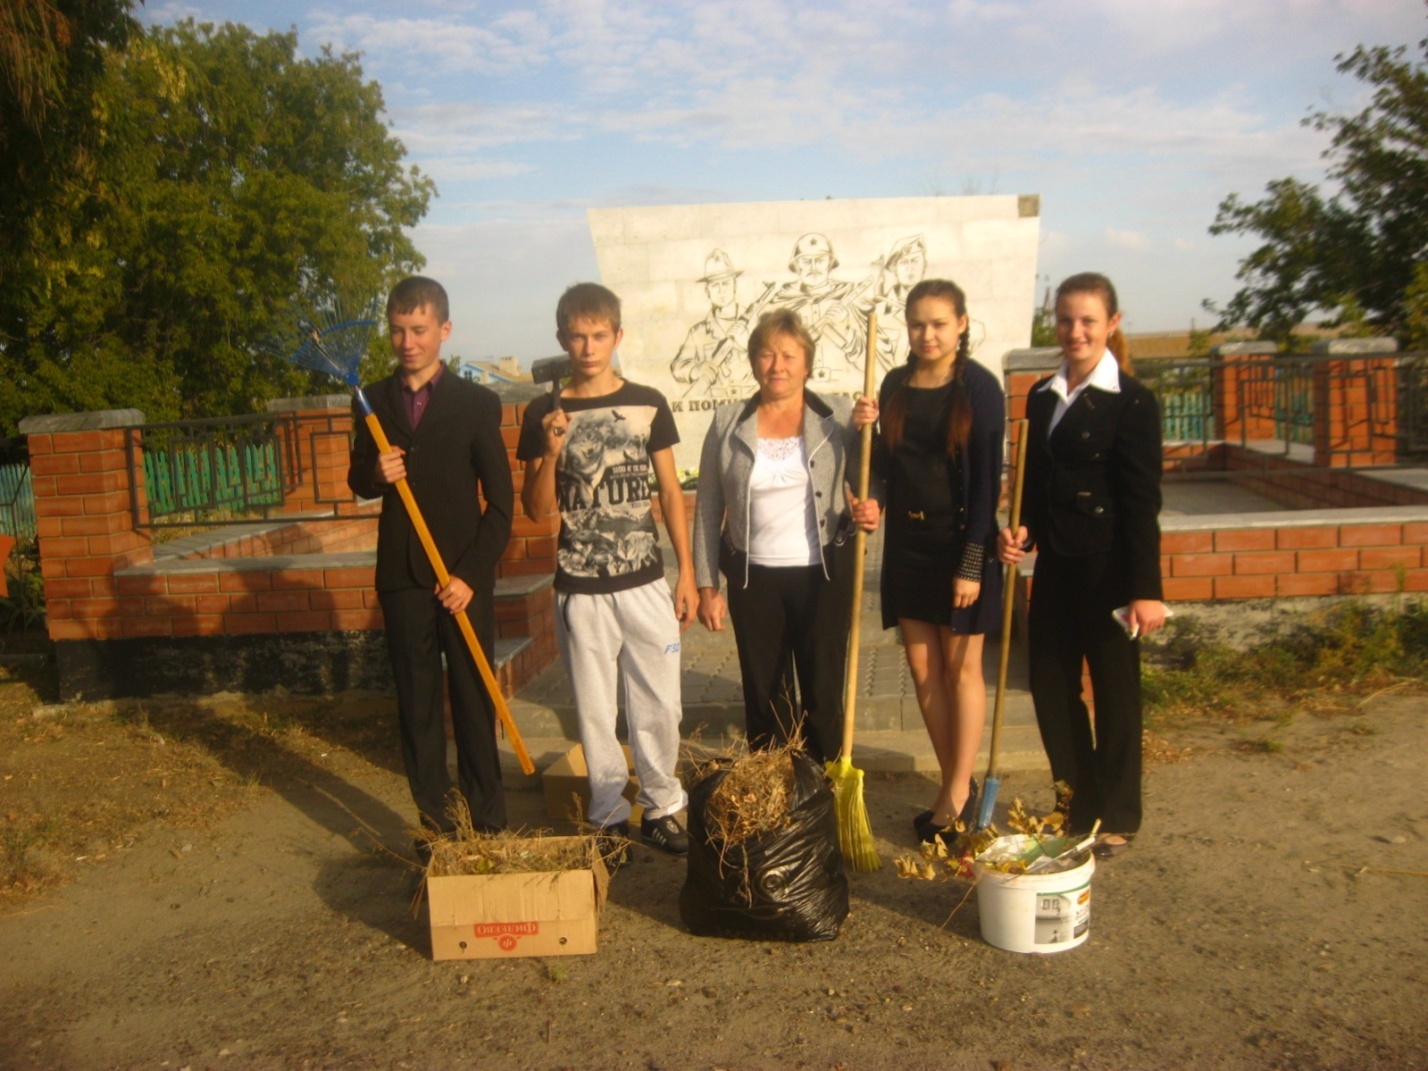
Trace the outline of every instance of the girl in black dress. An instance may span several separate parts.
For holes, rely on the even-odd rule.
[[[913,819],[919,835],[926,841],[971,820],[976,794],[972,774],[985,723],[986,691],[982,669],[983,636],[998,627],[1002,577],[995,556],[996,508],[1000,490],[1005,413],[1003,392],[996,376],[970,358],[965,294],[954,283],[936,279],[920,282],[908,295],[906,314],[911,350],[907,363],[887,374],[876,403],[862,398],[855,411],[855,424],[880,421],[873,462],[883,484],[887,521],[881,584],[883,627],[899,626],[919,704],[941,771],[941,785],[930,809]]]

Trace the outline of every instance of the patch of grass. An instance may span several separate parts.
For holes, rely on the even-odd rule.
[[[1237,743],[1236,747],[1239,751],[1252,754],[1277,754],[1283,751],[1283,744],[1269,737],[1243,739]]]
[[[1398,602],[1388,607],[1349,601],[1309,617],[1284,634],[1243,650],[1206,642],[1196,622],[1171,620],[1165,643],[1148,655],[1143,681],[1147,711],[1153,716],[1221,717],[1235,719],[1282,716],[1307,703],[1337,694],[1373,691],[1398,682],[1424,683],[1428,676],[1428,605]]]
[[[290,699],[233,696],[117,704],[72,704],[36,712],[52,694],[52,670],[34,666],[32,682],[17,678],[0,684],[0,913],[69,879],[80,865],[91,865],[130,848],[138,840],[163,830],[203,829],[247,803],[267,785],[320,779],[330,766],[365,759],[399,770],[399,747],[390,718],[379,717],[382,701],[355,697]],[[379,736],[367,723],[375,721],[386,730]],[[365,746],[365,752],[350,749],[352,741]]]

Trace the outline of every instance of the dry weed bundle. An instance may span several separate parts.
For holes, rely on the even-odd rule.
[[[480,832],[474,828],[465,801],[457,795],[452,802],[447,814],[455,824],[454,832],[440,834],[424,829],[417,833],[431,848],[431,859],[426,873],[431,877],[566,871],[588,868],[595,850],[595,838],[587,836],[550,836],[547,831],[503,831],[495,833]]]
[[[734,758],[722,757],[700,766],[695,774],[697,782],[721,770],[728,770],[721,782],[711,794],[705,810],[705,820],[709,833],[727,846],[739,844],[747,839],[784,828],[789,824],[789,799],[794,786],[792,755],[799,745],[794,741],[773,749],[749,752]]]

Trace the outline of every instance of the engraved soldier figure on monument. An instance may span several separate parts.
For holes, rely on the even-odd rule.
[[[903,362],[907,348],[907,328],[905,313],[908,293],[925,277],[927,265],[927,254],[924,236],[920,234],[898,239],[881,262],[877,299],[874,306],[878,319],[878,357],[882,372],[886,373]]]
[[[710,303],[709,315],[692,326],[670,366],[671,375],[678,382],[691,385],[686,395],[697,392],[715,400],[739,400],[747,397],[757,388],[745,353],[752,322],[763,309],[777,284],[768,284],[763,295],[752,305],[741,308],[737,302],[737,279],[744,272],[735,268],[728,254],[723,249],[714,249],[705,260],[705,275],[697,281],[704,283]]]
[[[874,300],[867,292],[877,279],[874,275],[860,283],[832,279],[830,272],[839,265],[828,236],[810,231],[795,242],[788,268],[799,277],[783,284],[776,289],[769,303],[773,307],[796,311],[817,345],[811,379],[820,383],[838,379],[846,373],[860,369],[865,346],[867,314]]]

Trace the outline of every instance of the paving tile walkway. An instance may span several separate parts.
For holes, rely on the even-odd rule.
[[[870,540],[860,645],[855,761],[864,771],[929,771],[938,768],[922,722],[897,630],[882,630],[877,585],[882,546],[880,537]],[[696,623],[684,633],[682,657],[683,736],[714,746],[733,740],[743,726],[742,693],[733,629],[714,633]],[[538,767],[547,764],[578,740],[570,681],[559,661],[525,687],[510,705]],[[1026,685],[1025,661],[1019,644],[1014,638],[1003,719],[1002,762],[1007,770],[1045,770],[1046,766]],[[983,667],[988,684],[988,725],[977,767],[985,769],[999,650],[996,640],[987,641]],[[666,544],[666,561],[674,560]]]

